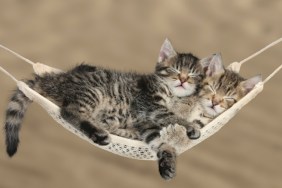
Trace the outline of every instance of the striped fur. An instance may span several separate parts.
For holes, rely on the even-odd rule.
[[[31,102],[18,88],[12,96],[8,105],[6,113],[6,119],[4,129],[5,129],[6,137],[6,146],[7,146],[6,150],[9,156],[12,156],[17,151],[17,147],[19,143],[19,131],[21,127],[21,124],[28,106]],[[32,81],[27,81],[26,83],[31,87],[33,86],[34,82]]]
[[[6,143],[7,147],[6,149],[9,156],[12,156],[17,150],[17,146],[19,142],[19,139],[18,134],[21,127],[21,122],[24,116],[24,114],[27,108],[30,101],[21,91],[17,91],[13,96],[10,101],[6,112],[6,121],[5,125],[6,139]]]
[[[175,153],[173,147],[167,145],[159,142],[159,132],[162,127],[172,124],[184,125],[187,129],[187,136],[191,139],[195,139],[199,137],[199,132],[191,127],[189,123],[184,119],[175,114],[171,108],[171,103],[174,99],[173,87],[179,87],[169,84],[170,81],[180,81],[187,86],[181,87],[185,94],[193,95],[198,92],[198,86],[203,78],[203,72],[198,58],[191,54],[177,53],[176,55],[164,60],[164,62],[158,62],[155,73],[151,74],[141,74],[129,72],[125,73],[88,65],[82,64],[65,73],[51,74],[46,74],[42,76],[37,76],[31,81],[29,86],[56,104],[61,108],[61,116],[78,130],[82,132],[96,143],[102,145],[107,145],[110,141],[109,133],[129,138],[143,141],[155,148],[160,157],[159,162],[159,168],[161,176],[166,179],[171,179],[175,174]],[[5,127],[7,150],[9,156],[13,156],[17,150],[19,140],[18,136],[24,114],[28,105],[31,101],[23,95],[21,91],[17,90],[8,105]]]

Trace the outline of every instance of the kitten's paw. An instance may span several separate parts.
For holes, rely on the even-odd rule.
[[[194,139],[198,139],[201,135],[201,134],[200,130],[195,128],[191,126],[190,125],[187,129],[187,134],[188,138],[194,140]]]
[[[162,178],[166,180],[169,180],[175,177],[176,173],[175,168],[176,160],[176,156],[175,156],[170,153],[165,151],[162,151],[157,154],[159,159],[158,163],[159,165],[159,172]]]
[[[90,139],[91,138],[92,139],[94,143],[101,145],[108,145],[111,141],[110,136],[106,131],[100,130],[95,132],[91,135]]]
[[[80,128],[84,134],[88,136],[94,143],[101,145],[108,145],[110,142],[111,141],[110,136],[105,130],[98,128],[94,126],[90,123],[86,121],[85,121],[81,123]]]

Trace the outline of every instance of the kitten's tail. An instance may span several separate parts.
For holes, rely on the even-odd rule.
[[[19,131],[21,127],[21,124],[28,106],[32,101],[24,95],[24,93],[18,89],[17,89],[12,96],[8,105],[6,113],[5,127],[6,143],[6,150],[9,156],[12,157],[16,152],[18,147],[19,141]],[[31,80],[30,80],[26,82],[29,87],[33,88],[35,82]]]

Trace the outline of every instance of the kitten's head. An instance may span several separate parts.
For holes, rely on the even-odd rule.
[[[202,62],[208,65],[205,71],[205,79],[203,80],[202,87],[199,93],[201,105],[204,107],[206,113],[210,116],[215,117],[217,116],[229,108],[235,103],[243,97],[250,91],[251,91],[258,82],[262,81],[261,75],[246,79],[242,78],[240,75],[232,71],[225,69],[224,68],[220,54],[216,54],[211,58],[207,58]]]
[[[156,66],[155,73],[164,80],[172,92],[174,96],[182,97],[192,95],[197,91],[198,87],[204,76],[203,68],[199,62],[198,58],[189,53],[176,53],[168,39],[166,39],[161,48],[159,56],[157,65]]]

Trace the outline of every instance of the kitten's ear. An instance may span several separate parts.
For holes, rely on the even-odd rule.
[[[217,54],[212,55],[212,57],[210,58],[205,62],[206,66],[207,66],[206,71],[206,76],[211,77],[217,75],[223,74],[225,71],[223,64],[221,54],[219,53],[215,53]],[[204,63],[202,64],[203,66],[204,64]]]
[[[162,63],[163,62],[167,59],[176,55],[177,54],[173,48],[173,46],[172,46],[170,41],[166,38],[161,48],[158,59],[158,63]]]
[[[240,85],[244,93],[246,94],[252,90],[255,86],[258,83],[262,81],[262,77],[261,75],[257,75],[257,76],[252,77],[240,83]]]
[[[203,69],[206,71],[213,57],[213,55],[202,59],[199,61]]]

